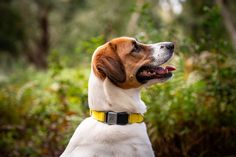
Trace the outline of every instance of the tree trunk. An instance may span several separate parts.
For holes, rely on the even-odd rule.
[[[30,62],[35,65],[36,68],[41,69],[45,69],[48,67],[47,56],[48,58],[49,48],[49,20],[48,22],[49,7],[43,7],[45,8],[40,8],[39,11],[40,11],[38,21],[39,24],[40,38],[33,43],[34,45],[35,43],[35,47],[31,48],[27,46],[25,46],[29,48],[28,49],[26,53],[29,62]]]
[[[43,69],[47,68],[48,64],[47,63],[47,58],[49,51],[49,29],[48,12],[48,8],[44,8],[46,9],[42,10],[41,15],[39,19],[40,28],[41,32],[41,37],[38,44],[38,48],[37,57],[39,58],[39,62],[38,67]]]
[[[229,35],[230,36],[233,48],[236,50],[236,30],[233,23],[233,20],[228,9],[226,7],[223,0],[216,0],[216,2],[220,9],[221,14],[223,18],[224,24]]]

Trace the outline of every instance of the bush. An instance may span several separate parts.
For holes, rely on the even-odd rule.
[[[26,69],[20,76],[18,75],[19,69],[16,75],[11,75],[9,81],[1,84],[0,97],[0,113],[1,117],[0,122],[1,129],[0,134],[1,141],[0,142],[1,150],[0,148],[1,155],[8,157],[19,156],[58,156],[63,150],[75,128],[84,117],[87,116],[87,86],[88,70],[69,69],[63,68],[65,69],[56,72],[52,69],[45,73],[36,71],[31,69]],[[18,80],[15,82],[16,76]]]

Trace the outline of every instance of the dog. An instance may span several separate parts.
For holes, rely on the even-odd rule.
[[[97,48],[92,57],[91,68],[91,72],[89,80],[88,95],[88,99],[91,117],[84,119],[77,128],[65,150],[60,157],[154,157],[154,153],[147,132],[145,123],[143,121],[143,115],[146,111],[146,105],[141,99],[140,92],[142,88],[158,83],[168,81],[172,76],[172,72],[176,68],[172,66],[161,66],[172,58],[174,51],[174,44],[171,42],[162,42],[154,44],[144,44],[137,41],[136,39],[128,37],[120,37],[112,40]]]

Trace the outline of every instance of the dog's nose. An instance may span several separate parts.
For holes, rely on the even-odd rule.
[[[170,43],[164,46],[169,50],[173,50],[174,48],[174,44],[172,43]]]

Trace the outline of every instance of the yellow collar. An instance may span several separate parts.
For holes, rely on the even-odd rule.
[[[142,123],[144,120],[144,118],[142,114],[138,113],[133,113],[129,114],[125,112],[110,112],[100,111],[90,110],[90,113],[91,117],[92,117],[98,121],[111,125],[117,124],[118,125],[123,125],[137,123]]]

